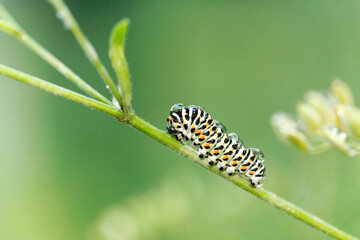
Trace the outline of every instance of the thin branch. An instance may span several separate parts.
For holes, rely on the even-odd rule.
[[[119,91],[111,77],[99,58],[97,53],[95,49],[84,33],[82,31],[80,27],[71,13],[69,9],[66,5],[62,0],[49,0],[49,1],[55,9],[57,13],[56,14],[59,19],[63,22],[66,28],[70,29],[76,39],[90,61],[95,67],[101,77],[104,81],[107,87],[112,94],[121,105],[122,101],[122,98]]]
[[[0,2],[0,18],[11,24],[16,28],[21,29],[20,25],[16,22],[16,21],[11,15]]]
[[[356,238],[315,216],[309,213],[269,191],[262,188],[255,188],[250,185],[247,180],[238,176],[228,176],[226,173],[219,170],[214,166],[208,165],[206,161],[199,159],[196,151],[188,146],[182,144],[167,133],[160,130],[136,115],[131,115],[124,117],[123,112],[112,106],[102,103],[79,94],[43,80],[24,73],[0,64],[0,73],[14,79],[31,85],[46,91],[82,104],[106,113],[122,121],[144,133],[159,142],[167,146],[198,164],[212,172],[222,177],[254,195],[273,206],[285,212],[311,226],[333,237],[338,239],[355,240]],[[102,77],[112,93],[121,104],[122,100],[120,94],[105,68],[100,61],[93,47],[81,30],[67,7],[62,0],[49,0],[56,10],[58,15],[64,23],[73,33],[81,46]],[[17,35],[20,29],[17,29],[11,33]],[[4,28],[11,32],[10,28]]]
[[[0,74],[28,84],[55,95],[60,96],[65,98],[79,103],[85,106],[104,112],[117,118],[121,119],[123,115],[122,112],[112,106],[108,105],[85,96],[64,88],[41,79],[19,71],[1,64],[0,65]]]
[[[4,20],[0,20],[0,30],[6,33],[15,37],[26,46],[49,64],[64,76],[70,80],[78,86],[78,87],[91,96],[100,101],[107,104],[111,104],[111,102],[82,79],[76,74],[68,67],[42,46],[22,29],[0,3],[0,16],[2,16]]]
[[[247,180],[238,176],[228,176],[226,173],[219,170],[214,166],[208,165],[206,161],[199,159],[195,150],[186,145],[182,144],[164,131],[160,130],[136,115],[133,115],[131,119],[126,121],[127,124],[137,129],[157,141],[172,149],[212,172],[222,177],[273,206],[285,212],[311,226],[337,239],[348,240],[356,240],[357,238],[343,231],[315,216],[289,202],[271,192],[266,190],[263,188],[255,188],[251,186]],[[46,91],[82,104],[89,107],[93,108],[108,114],[124,122],[123,113],[111,106],[102,103],[56,85],[13,69],[0,64],[0,73],[14,79],[34,86]]]
[[[247,180],[238,176],[229,176],[226,172],[222,172],[215,166],[210,166],[205,160],[201,160],[195,150],[186,145],[182,144],[167,133],[160,130],[136,115],[134,115],[132,119],[127,123],[130,125],[159,142],[167,146],[205,168],[214,173],[222,177],[245,190],[245,191],[249,192],[262,200],[313,227],[335,238],[345,240],[356,240],[357,238],[324,221],[316,216],[298,207],[273,193],[263,188],[256,188],[251,186]]]

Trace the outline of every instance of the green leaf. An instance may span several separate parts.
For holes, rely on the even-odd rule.
[[[111,60],[113,68],[116,74],[119,84],[121,93],[123,98],[123,102],[119,104],[121,104],[124,111],[129,110],[131,106],[131,99],[132,97],[131,86],[129,70],[124,51],[124,47],[127,30],[128,26],[130,22],[128,19],[123,19],[117,23],[113,29],[111,34],[110,41],[110,45],[109,56]]]

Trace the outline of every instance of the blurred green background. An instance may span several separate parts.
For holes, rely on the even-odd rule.
[[[281,144],[272,131],[269,122],[272,113],[279,110],[294,113],[296,104],[308,89],[327,89],[331,80],[337,76],[347,81],[360,102],[360,14],[360,2],[352,0],[336,1],[124,1],[68,0],[67,2],[83,29],[95,46],[106,65],[111,68],[107,55],[109,34],[114,24],[124,16],[131,19],[126,48],[133,83],[134,99],[133,105],[137,114],[164,130],[169,107],[178,102],[200,105],[242,138],[247,146],[260,148],[266,155],[267,175],[264,187],[356,236],[360,236],[360,195],[359,158],[348,158],[334,150],[318,155],[310,156]],[[184,216],[174,222],[177,229],[169,231],[160,227],[155,230],[154,239],[323,239],[330,238],[271,207],[142,134],[101,113],[0,76],[0,239],[9,240],[70,239],[94,239],[100,216],[111,206],[125,206],[137,195],[143,196],[133,208],[146,204],[152,207],[144,193],[158,190],[169,182],[173,183],[172,191],[180,193],[186,205],[174,205],[174,209],[184,207]],[[44,0],[0,0],[30,34],[103,94],[108,94],[102,82],[70,34],[56,18],[53,8]],[[71,89],[77,90],[72,84],[16,40],[0,33],[0,62]],[[172,204],[155,197],[154,204]],[[158,213],[155,209],[148,217],[158,218]]]

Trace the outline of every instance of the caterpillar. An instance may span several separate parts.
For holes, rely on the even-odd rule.
[[[193,105],[187,106],[179,103],[172,106],[170,110],[170,115],[167,119],[167,131],[179,141],[183,143],[190,140],[194,146],[198,147],[198,155],[200,159],[206,159],[210,165],[216,165],[221,172],[226,170],[229,175],[233,175],[237,173],[247,178],[252,186],[260,187],[265,176],[264,155],[259,149],[253,148],[246,148],[242,142],[235,133],[226,134],[226,127],[217,121],[202,108]]]

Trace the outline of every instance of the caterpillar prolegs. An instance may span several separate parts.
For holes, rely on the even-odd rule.
[[[179,103],[172,106],[170,110],[170,115],[167,119],[168,122],[167,127],[168,132],[178,140],[182,142],[191,141],[194,146],[198,147],[198,154],[200,158],[206,159],[210,165],[217,164],[218,168],[222,171],[226,170],[229,175],[233,175],[237,172],[249,179],[251,185],[260,187],[265,176],[264,156],[260,150],[255,148],[246,148],[242,142],[235,133],[226,134],[226,129],[222,124],[217,121],[202,108],[193,105],[187,106]]]

